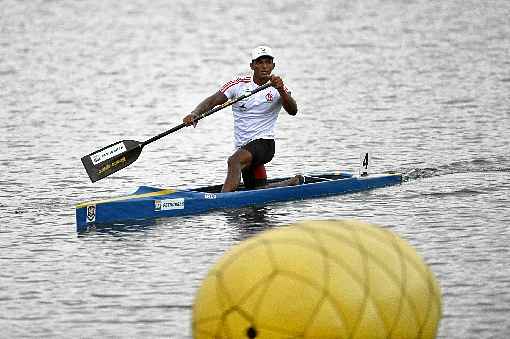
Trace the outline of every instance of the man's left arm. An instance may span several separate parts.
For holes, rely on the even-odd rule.
[[[285,110],[291,115],[296,115],[298,110],[296,101],[292,98],[291,94],[285,90],[285,87],[282,79],[278,76],[272,75],[271,78],[272,87],[273,87],[278,90],[279,93],[282,101],[282,105]]]

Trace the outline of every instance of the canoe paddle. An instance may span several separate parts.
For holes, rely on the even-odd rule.
[[[107,146],[81,158],[83,164],[91,181],[95,182],[104,178],[128,166],[137,160],[144,146],[164,137],[187,126],[185,122],[143,142],[132,140],[123,140]],[[255,89],[232,100],[227,101],[198,116],[195,120],[196,122],[226,107],[230,106],[239,101],[247,98],[254,94],[273,85],[269,82]]]

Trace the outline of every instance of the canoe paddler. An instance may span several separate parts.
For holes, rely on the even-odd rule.
[[[232,105],[234,120],[234,137],[236,151],[228,159],[228,172],[221,192],[229,192],[237,190],[242,175],[245,187],[249,189],[267,187],[267,177],[264,165],[272,160],[275,152],[275,128],[278,115],[282,106],[288,114],[295,116],[298,110],[296,102],[291,95],[291,91],[286,87],[281,77],[271,74],[275,67],[273,50],[267,46],[258,46],[251,51],[251,60],[250,67],[254,73],[249,76],[237,77],[226,83],[215,93],[205,99],[188,115],[183,120],[185,124],[196,126],[198,117],[205,112],[232,99],[248,93],[270,81],[271,86]],[[286,181],[270,185],[275,186],[295,185],[301,182],[302,176],[296,176]]]

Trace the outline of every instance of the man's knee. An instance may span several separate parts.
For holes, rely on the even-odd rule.
[[[237,165],[240,164],[240,161],[239,157],[235,156],[237,155],[235,154],[229,157],[227,161],[228,167],[232,167]]]
[[[245,150],[239,150],[232,155],[228,158],[227,163],[229,167],[238,166],[242,168],[249,166],[251,163],[252,156],[250,155],[252,154]]]

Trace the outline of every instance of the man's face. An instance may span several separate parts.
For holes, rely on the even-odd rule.
[[[256,59],[252,61],[251,65],[250,63],[251,68],[254,72],[254,77],[264,79],[268,79],[271,74],[272,70],[274,69],[275,65],[273,61],[273,58],[265,56]]]

